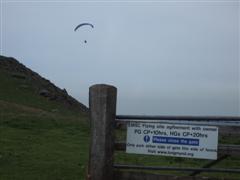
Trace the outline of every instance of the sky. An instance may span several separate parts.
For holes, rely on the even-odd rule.
[[[110,84],[118,88],[117,101],[117,114],[158,115],[229,115],[233,116],[240,115],[240,51],[239,42],[240,18],[239,1],[235,0],[222,1],[216,0],[156,1],[75,1],[50,1],[38,0],[26,1],[1,0],[1,34],[1,44],[0,53],[5,56],[10,56],[15,58],[25,65],[51,81],[60,88],[65,88],[71,96],[88,106],[88,95],[89,87],[95,84]],[[78,24],[86,22],[93,23],[94,29],[89,26],[81,27],[75,33],[74,29]]]

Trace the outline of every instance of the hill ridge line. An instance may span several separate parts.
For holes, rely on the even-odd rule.
[[[49,80],[43,77],[36,72],[33,71],[29,68],[24,65],[14,58],[13,57],[9,57],[1,56],[0,54],[0,70],[6,71],[7,72],[14,78],[20,79],[24,79],[29,82],[33,87],[35,91],[35,93],[39,95],[44,97],[49,100],[58,102],[68,108],[76,110],[81,110],[79,111],[88,113],[88,108],[83,104],[78,101],[67,93],[66,89],[62,89],[58,87],[53,83]],[[24,84],[22,88],[26,88],[24,86]]]

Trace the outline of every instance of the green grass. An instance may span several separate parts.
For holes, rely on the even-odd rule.
[[[28,112],[9,116],[9,113],[0,111],[1,115],[0,126],[0,179],[46,179],[84,179],[84,178],[88,156],[87,156],[89,140],[89,127],[86,117],[81,115],[65,116],[46,112],[41,114]]]
[[[190,159],[175,157],[154,156],[150,155],[128,154],[124,152],[116,152],[115,155],[115,163],[120,164],[140,165],[147,166],[177,167],[186,168],[186,167],[191,168],[201,168],[201,167],[209,162],[209,160],[197,159]],[[228,157],[228,158],[222,161],[216,165],[212,166],[212,168],[227,168],[231,169],[232,168],[240,168],[240,158],[238,157]],[[223,178],[223,177],[228,178],[233,178],[240,179],[240,175],[239,174],[231,173],[200,173],[198,176],[212,177]],[[143,170],[143,172],[153,173],[164,174],[168,174],[182,176],[186,176],[192,173],[190,172],[168,171],[165,170],[161,171],[153,171]]]
[[[4,71],[0,69],[0,100],[3,100],[9,102],[27,106],[30,107],[38,108],[47,111],[56,111],[60,113],[67,114],[69,115],[72,114],[73,110],[66,109],[66,107],[62,105],[57,102],[48,100],[38,94],[38,88],[35,87],[37,86],[32,84],[31,80],[25,79],[20,79],[12,77],[12,73]],[[34,82],[35,84],[38,82]]]
[[[89,140],[89,122],[86,114],[67,109],[62,105],[39,96],[35,91],[34,87],[31,86],[31,82],[23,79],[18,79],[11,77],[11,73],[0,71],[0,157],[0,180],[13,180],[56,179],[84,179],[86,172],[86,167],[88,158]]]

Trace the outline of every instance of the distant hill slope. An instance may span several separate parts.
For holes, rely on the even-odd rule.
[[[65,89],[61,89],[48,80],[42,77],[37,73],[28,68],[13,58],[9,57],[0,56],[0,100],[3,100],[9,102],[17,103],[38,108],[44,108],[48,110],[50,109],[53,111],[61,111],[65,109],[77,111],[82,112],[88,112],[88,108],[84,105],[69,95]]]

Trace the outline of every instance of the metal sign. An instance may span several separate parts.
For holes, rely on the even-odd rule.
[[[127,153],[144,154],[157,155],[166,156],[185,157],[189,158],[210,159],[217,159],[218,135],[218,128],[214,126],[183,125],[177,124],[148,123],[146,122],[129,122],[127,128],[127,136],[126,151]]]

